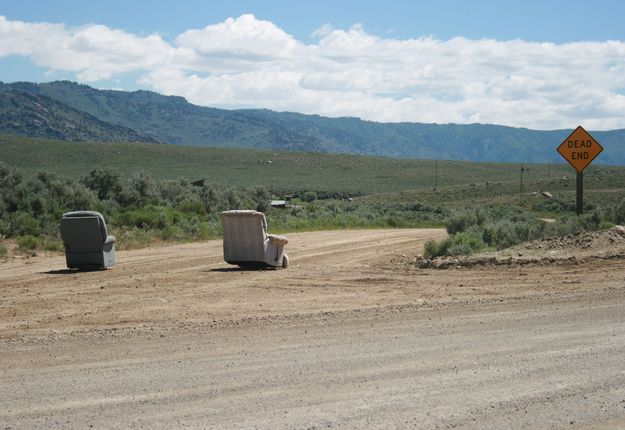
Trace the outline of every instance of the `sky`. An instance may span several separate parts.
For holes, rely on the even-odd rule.
[[[71,80],[102,89],[149,90],[168,95],[180,95],[195,104],[228,109],[259,108],[336,117],[346,116],[381,122],[486,123],[545,130],[584,127],[591,130],[625,129],[625,2],[620,0],[518,0],[404,0],[325,0],[305,1],[289,0],[173,1],[155,0],[0,0],[0,82]]]

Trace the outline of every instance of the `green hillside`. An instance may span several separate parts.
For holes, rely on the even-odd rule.
[[[311,191],[327,191],[360,194],[384,193],[411,190],[432,190],[437,183],[439,189],[458,187],[468,189],[473,183],[483,187],[508,187],[511,194],[519,190],[521,165],[502,163],[477,163],[457,161],[410,160],[362,156],[293,152],[280,152],[244,149],[203,148],[133,143],[82,143],[24,138],[0,134],[0,161],[31,176],[43,170],[73,179],[86,175],[96,167],[117,169],[125,178],[141,170],[158,179],[203,179],[207,182],[226,186],[249,187],[260,185],[282,192]],[[529,192],[533,183],[553,183],[551,189],[562,188],[561,179],[567,176],[565,183],[572,182],[575,172],[566,164],[524,165],[523,180]],[[594,164],[586,171],[589,178],[621,175],[625,169]],[[588,188],[598,181],[588,179]]]

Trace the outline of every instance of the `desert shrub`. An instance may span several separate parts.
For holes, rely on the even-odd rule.
[[[127,207],[131,206],[138,207],[149,204],[157,204],[159,199],[156,181],[150,176],[141,171],[130,177],[126,183],[122,185],[117,195],[116,199],[120,205]]]
[[[64,250],[64,248],[63,243],[59,240],[47,238],[44,238],[41,245],[44,250],[49,251],[55,251],[60,252]]]
[[[356,191],[346,192],[340,191],[318,190],[299,190],[291,193],[291,195],[293,198],[301,200],[303,202],[309,202],[315,200],[348,200],[346,199],[365,195],[361,192]]]
[[[16,236],[38,236],[41,232],[41,228],[38,220],[36,219],[30,214],[26,212],[19,211],[13,213],[11,217],[10,224],[10,231],[11,235]]]
[[[127,210],[123,211],[113,218],[113,223],[120,226],[142,228],[146,229],[156,227],[163,220],[156,211],[150,209],[154,207],[144,207],[144,208],[133,210]]]
[[[185,234],[183,230],[179,226],[169,225],[159,231],[159,236],[161,240],[177,240],[179,241],[185,239]]]
[[[146,202],[151,201],[156,197],[157,192],[157,188],[155,180],[151,176],[147,174],[141,171],[129,178],[129,185],[138,195],[142,202]]]
[[[36,189],[34,187],[30,187],[31,189],[27,191],[24,191],[24,194],[19,203],[19,211],[26,213],[31,214],[36,217],[40,218],[45,215],[48,210],[47,203],[42,190]]]
[[[32,230],[34,222],[25,223],[23,218],[16,220],[19,224],[14,224],[14,234],[39,234],[43,232],[55,235],[58,231],[58,222],[63,212],[93,207],[98,198],[81,184],[59,178],[54,175],[43,172],[19,187],[18,194],[20,198],[14,213],[26,213],[35,219],[38,226],[37,231],[19,231],[25,229],[24,225]]]
[[[593,231],[599,229],[600,226],[605,218],[600,208],[596,208],[588,213],[586,213],[580,217],[580,221],[584,229],[584,230]]]
[[[523,234],[526,228],[521,226],[517,223],[512,222],[508,220],[502,220],[493,225],[490,236],[491,240],[490,245],[494,246],[498,249],[501,249],[509,247],[521,242],[523,240],[519,237],[519,233]]]
[[[207,214],[213,214],[218,213],[221,209],[225,207],[222,196],[219,190],[212,186],[204,186],[200,191],[199,196],[204,205],[205,210]]]
[[[593,231],[608,228],[613,225],[612,220],[616,220],[610,215],[614,214],[613,210],[598,207],[593,210],[580,216],[572,215],[567,215],[557,218],[555,223],[548,224],[545,228],[545,236],[563,236],[573,234],[578,234],[585,231]]]
[[[492,205],[484,208],[483,211],[489,221],[494,222],[501,220],[508,220],[513,222],[522,221],[528,221],[536,219],[535,215],[529,213],[520,207],[508,205]]]
[[[217,237],[214,232],[210,224],[209,224],[205,222],[200,222],[197,227],[196,235],[195,235],[194,239],[199,240],[206,240],[213,239]]]
[[[198,215],[201,216],[206,214],[205,206],[202,201],[198,197],[194,196],[189,196],[184,200],[179,203],[175,208],[180,211],[185,213]]]
[[[265,187],[260,186],[255,188],[254,188],[251,194],[252,206],[258,211],[262,212],[266,212],[270,208],[271,200],[271,194]]]
[[[6,166],[0,161],[0,213],[4,211],[11,211],[15,210],[19,199],[18,188],[22,181],[22,175],[14,169]]]
[[[453,212],[450,217],[445,220],[445,224],[448,234],[452,235],[456,233],[462,232],[469,228],[469,227],[478,223],[478,219],[476,215],[476,211],[466,210],[462,210]]]
[[[423,251],[423,255],[427,258],[432,258],[436,257],[440,255],[438,252],[439,246],[438,242],[434,240],[429,240],[425,242]]]
[[[154,231],[137,228],[115,230],[113,233],[117,240],[116,248],[123,249],[130,249],[143,247],[147,246],[158,238],[158,234]]]
[[[315,200],[317,200],[318,197],[316,192],[312,191],[308,191],[301,195],[300,199],[304,202],[311,202]]]
[[[241,201],[239,197],[233,189],[227,189],[224,194],[225,206],[224,210],[234,210],[241,209]]]
[[[575,202],[567,202],[555,197],[550,199],[543,199],[533,203],[532,208],[535,210],[539,211],[556,213],[561,212],[570,212],[575,211]]]
[[[187,200],[193,200],[195,197],[193,187],[186,179],[182,179],[178,180],[164,180],[158,184],[158,189],[160,197],[163,203],[176,206]]]
[[[94,210],[99,212],[103,214],[107,220],[115,214],[119,213],[122,209],[121,205],[117,201],[113,199],[108,199],[103,201],[97,200],[93,206]]]
[[[184,218],[190,216],[176,209],[163,206],[148,205],[137,209],[127,208],[115,214],[111,218],[112,224],[124,227],[134,227],[148,230],[153,229],[163,229],[173,225],[179,224]]]
[[[83,184],[89,189],[95,192],[99,200],[105,200],[113,198],[119,194],[122,187],[119,172],[113,169],[107,167],[105,168],[96,168],[90,172],[87,176],[81,178],[80,181]]]
[[[5,212],[0,214],[0,238],[8,237],[12,232],[12,225],[10,219],[10,215]]]
[[[449,247],[447,251],[448,255],[468,255],[481,250],[487,247],[483,240],[480,231],[460,232],[451,237]]]
[[[0,257],[6,257],[6,256],[8,252],[7,248],[4,244],[0,243]]]
[[[573,215],[569,215],[558,218],[555,223],[548,224],[545,228],[545,232],[546,236],[553,237],[553,236],[558,237],[574,234],[580,233],[584,231],[584,227],[579,217]]]
[[[423,252],[425,257],[429,258],[433,258],[441,256],[448,256],[469,255],[485,248],[486,246],[478,229],[472,229],[472,231],[460,232],[439,241],[430,240],[425,243]]]
[[[625,224],[625,199],[624,199],[619,202],[619,204],[614,207],[611,212],[612,212],[611,217],[613,221],[617,224],[621,225]]]
[[[539,222],[531,223],[532,222],[518,221],[514,222],[509,220],[501,220],[494,224],[488,226],[484,229],[483,238],[487,244],[498,249],[503,249],[527,241],[539,238],[543,236],[544,228],[544,224]]]
[[[24,235],[26,236],[21,236],[17,238],[16,242],[20,251],[31,251],[41,247],[42,243],[37,237],[30,235]]]
[[[433,258],[446,255],[448,254],[448,250],[451,245],[451,238],[445,238],[444,240],[438,241],[431,240],[427,241],[424,245],[424,256],[428,258]]]
[[[463,210],[455,211],[445,219],[445,226],[450,236],[445,240],[434,244],[430,243],[424,253],[435,256],[448,255],[467,255],[482,250],[487,247],[493,247],[499,249],[507,248],[522,242],[539,238],[545,235],[544,223],[539,220],[533,215],[517,207],[501,206],[492,206],[473,210]],[[589,218],[588,224],[598,221],[596,216]]]
[[[116,197],[116,201],[123,207],[136,207],[141,204],[140,199],[139,193],[128,184],[124,184]]]
[[[447,251],[447,254],[451,256],[466,256],[472,254],[474,251],[470,245],[466,243],[460,243],[452,245],[451,245]]]

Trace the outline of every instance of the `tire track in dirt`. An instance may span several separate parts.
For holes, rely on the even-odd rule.
[[[21,428],[60,426],[66,428],[103,427],[150,428],[194,427],[217,428],[436,428],[601,428],[600,423],[622,423],[625,389],[622,358],[625,353],[625,302],[622,294],[573,300],[559,306],[526,304],[452,305],[429,311],[365,313],[355,316],[330,315],[306,321],[261,322],[249,326],[163,332],[77,337],[57,341],[15,342],[9,351],[0,340],[4,368],[0,396],[6,400],[0,419],[6,425]]]
[[[396,230],[362,230],[317,232],[290,234],[287,250],[291,258],[291,269],[284,270],[242,271],[223,262],[222,241],[214,241],[157,247],[117,252],[118,264],[110,270],[79,273],[65,270],[64,256],[36,257],[26,260],[16,259],[0,265],[0,338],[31,333],[62,332],[84,329],[120,327],[139,324],[174,323],[178,321],[202,321],[208,318],[233,319],[266,314],[297,312],[297,301],[308,303],[300,311],[311,312],[324,310],[325,304],[343,300],[342,308],[352,306],[346,302],[352,293],[334,289],[341,286],[348,273],[361,275],[369,267],[407,250],[419,252],[427,239],[444,237],[442,229],[400,229]],[[325,297],[315,297],[329,290],[333,290]],[[291,293],[284,296],[285,289]]]
[[[551,265],[479,267],[447,270],[418,270],[413,261],[426,239],[444,237],[443,230],[366,230],[292,234],[288,248],[294,264],[287,270],[239,271],[221,261],[221,241],[158,247],[119,253],[119,265],[108,271],[73,273],[64,272],[64,257],[39,257],[0,264],[0,393],[0,422],[10,428],[181,428],[461,428],[476,429],[531,428],[620,429],[625,419],[625,317],[625,286],[621,259]]]

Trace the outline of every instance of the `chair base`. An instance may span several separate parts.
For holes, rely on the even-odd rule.
[[[109,268],[104,266],[98,265],[73,265],[69,266],[68,264],[68,269],[80,271],[95,271],[106,270]]]
[[[273,268],[275,269],[281,267],[279,266],[274,266],[265,262],[242,261],[226,261],[226,263],[238,266],[243,269],[264,269]]]

